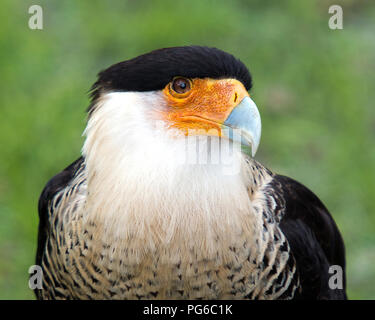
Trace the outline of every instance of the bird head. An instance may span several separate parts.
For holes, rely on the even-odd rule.
[[[159,49],[132,59],[118,63],[101,72],[96,82],[92,88],[92,102],[89,108],[89,118],[100,110],[105,105],[111,104],[116,106],[110,112],[117,119],[117,123],[113,122],[110,126],[121,126],[125,127],[131,123],[139,122],[146,122],[150,125],[150,120],[163,124],[163,128],[185,136],[199,135],[204,136],[214,136],[239,142],[250,147],[254,156],[259,145],[261,133],[261,124],[259,112],[248,92],[252,85],[251,75],[245,65],[232,55],[215,48],[194,46]],[[240,135],[233,134],[233,130],[239,131]]]

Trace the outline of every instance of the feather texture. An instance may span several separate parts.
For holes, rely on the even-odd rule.
[[[176,157],[185,151],[185,140],[168,137],[162,127],[159,131],[151,125],[152,109],[163,107],[157,92],[141,93],[111,93],[98,100],[99,105],[88,120],[83,156],[52,179],[45,187],[39,201],[40,220],[37,256],[37,264],[42,266],[44,273],[42,290],[35,290],[39,299],[289,299],[293,298],[326,299],[346,298],[345,291],[328,289],[328,267],[335,263],[345,268],[344,249],[340,234],[328,211],[311,191],[291,179],[276,175],[239,151],[227,155],[229,160],[219,164],[181,164]],[[214,151],[205,138],[194,152],[208,154]],[[228,164],[236,169],[230,174],[222,168]]]

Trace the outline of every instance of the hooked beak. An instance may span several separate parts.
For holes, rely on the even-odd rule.
[[[245,96],[242,100],[231,112],[225,121],[222,126],[222,131],[227,137],[235,142],[239,142],[243,145],[251,147],[252,158],[254,157],[258,148],[260,142],[261,134],[261,120],[259,112],[257,107],[253,100],[249,96]],[[239,134],[235,134],[232,129],[236,130],[240,130]]]

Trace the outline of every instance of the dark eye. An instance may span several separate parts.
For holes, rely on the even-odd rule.
[[[190,80],[186,78],[178,77],[173,80],[171,84],[171,89],[175,92],[179,94],[183,94],[191,90],[191,82]]]

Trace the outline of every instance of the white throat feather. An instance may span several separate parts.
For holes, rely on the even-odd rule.
[[[86,219],[93,221],[100,226],[98,236],[108,241],[116,241],[132,251],[136,259],[141,259],[152,251],[166,251],[169,259],[180,260],[182,254],[207,258],[220,254],[225,261],[225,252],[228,246],[234,243],[240,234],[257,234],[261,225],[261,217],[254,212],[247,188],[254,182],[243,155],[239,151],[233,155],[231,165],[240,167],[236,174],[228,174],[223,168],[223,164],[181,164],[181,156],[186,150],[186,139],[182,137],[171,137],[165,127],[155,125],[157,110],[163,107],[163,99],[159,92],[138,93],[134,92],[116,92],[108,93],[98,100],[95,110],[90,116],[85,132],[86,138],[83,149],[86,164],[88,191],[86,206]],[[200,140],[199,150],[190,147],[190,153],[194,149],[197,155],[208,152],[205,137]]]

